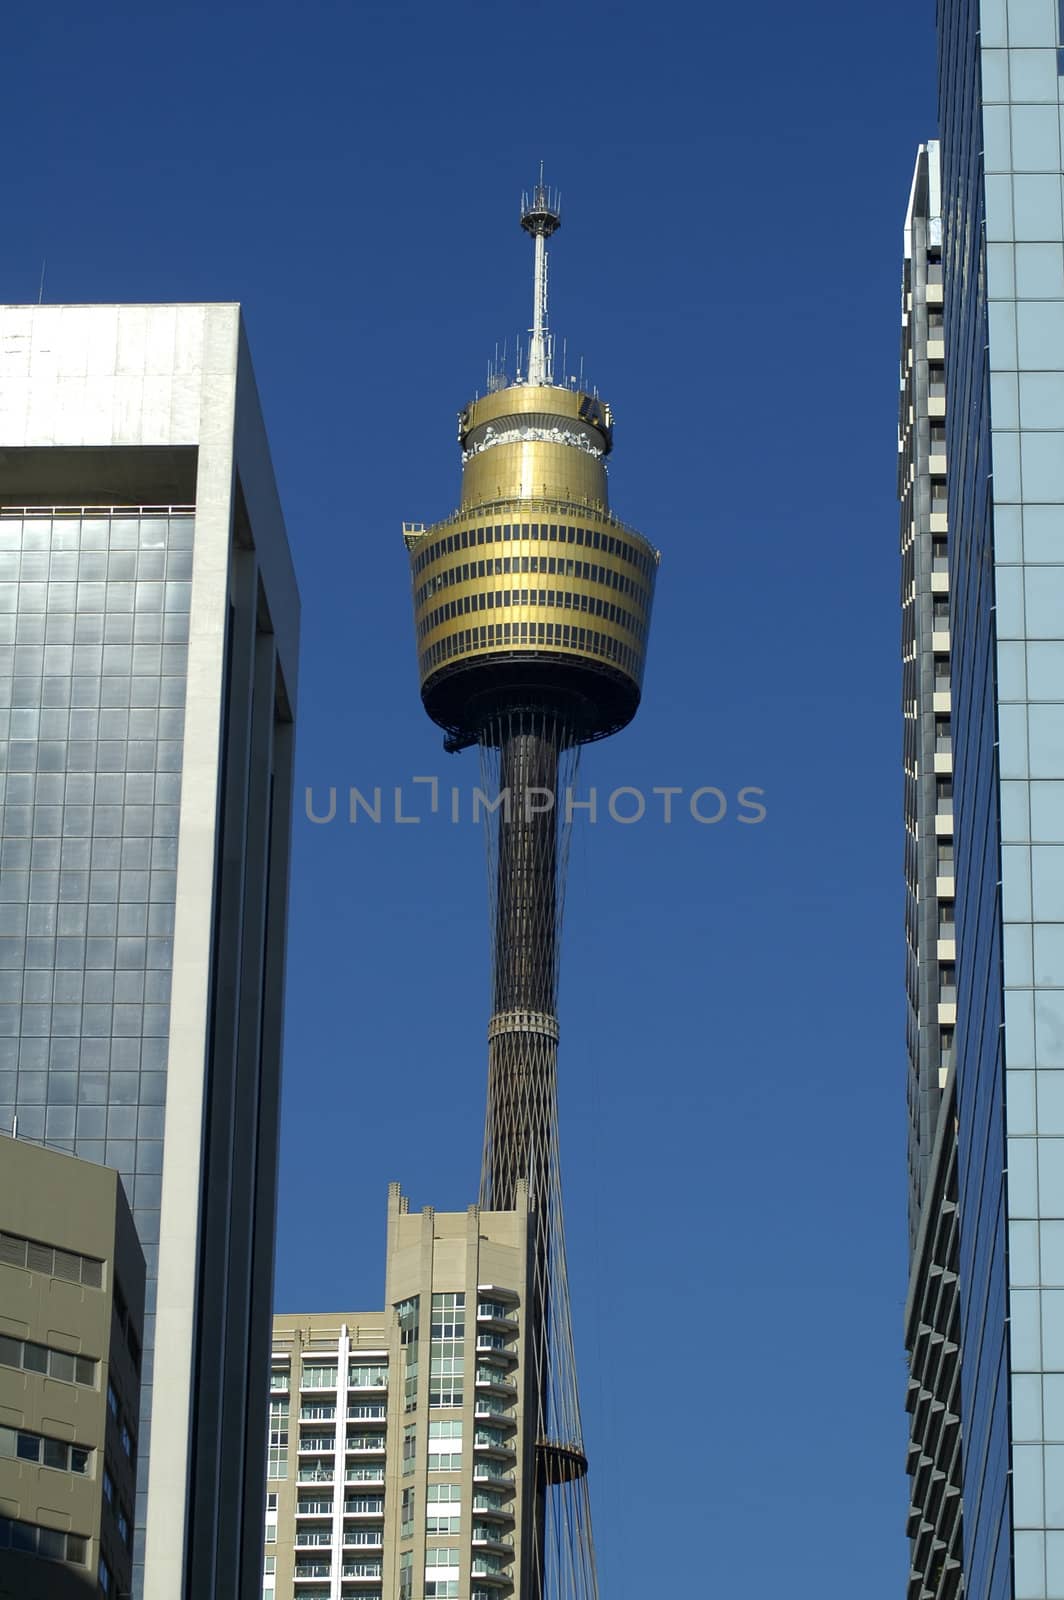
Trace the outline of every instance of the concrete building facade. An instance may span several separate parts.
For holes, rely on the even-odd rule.
[[[526,1325],[529,1273],[529,1219],[524,1188],[515,1211],[413,1212],[395,1185],[389,1196],[386,1301],[384,1312],[278,1316],[274,1321],[263,1600],[458,1600],[504,1600],[521,1590],[522,1497],[534,1480],[527,1468],[536,1446],[529,1417]]]
[[[0,1598],[11,1600],[82,1600],[99,1593],[114,1600],[130,1591],[143,1340],[144,1260],[120,1179],[116,1171],[0,1135]]]
[[[0,1128],[118,1169],[130,1199],[147,1271],[133,1591],[156,1600],[256,1593],[260,1582],[262,1394],[268,1372],[293,724],[297,680],[298,598],[241,316],[237,305],[0,307],[0,867]]]

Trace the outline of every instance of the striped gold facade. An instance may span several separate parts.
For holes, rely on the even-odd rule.
[[[464,453],[461,506],[451,517],[428,528],[408,529],[420,682],[429,713],[448,728],[459,724],[452,699],[441,709],[434,691],[439,681],[461,671],[476,697],[489,694],[493,666],[508,657],[554,664],[554,687],[579,696],[590,712],[580,738],[599,738],[628,722],[639,704],[658,553],[641,534],[623,524],[609,512],[606,463],[612,435],[609,409],[593,395],[551,386],[514,385],[477,400],[460,416],[459,437]],[[596,711],[603,677],[615,688]],[[476,667],[488,669],[482,683]]]

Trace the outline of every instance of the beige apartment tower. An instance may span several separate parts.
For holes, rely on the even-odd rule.
[[[513,1593],[521,1567],[522,1496],[533,1479],[527,1467],[536,1443],[527,1426],[529,1368],[525,1361],[529,1262],[529,1218],[523,1184],[512,1211],[412,1212],[396,1185],[389,1196],[385,1311],[287,1315],[274,1320],[263,1600],[457,1600],[499,1600]]]
[[[6,1136],[0,1139],[0,1597],[4,1600],[70,1600],[91,1596],[124,1597],[131,1584],[145,1273],[143,1256],[117,1171]]]

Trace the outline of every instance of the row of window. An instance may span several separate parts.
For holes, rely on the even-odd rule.
[[[141,1368],[141,1343],[120,1284],[116,1277],[113,1287],[113,1308],[115,1317],[123,1334],[135,1370],[139,1375]],[[130,912],[134,908],[127,908]]]
[[[381,1388],[387,1385],[387,1365],[379,1363],[352,1363],[348,1370],[348,1388]],[[335,1363],[304,1364],[301,1374],[301,1388],[336,1389],[338,1382],[338,1367]],[[287,1387],[287,1383],[274,1385],[276,1387]]]
[[[150,675],[102,677],[91,675],[18,678],[6,675],[0,677],[0,707],[16,709],[151,709],[183,707],[185,703],[186,679],[184,672],[167,676]],[[167,762],[161,759],[160,766],[167,768]]]
[[[132,581],[44,581],[0,582],[0,612],[15,612],[19,614],[117,612],[149,611],[188,612],[190,608],[191,582],[148,580],[138,578]]]
[[[0,1335],[0,1365],[42,1374],[64,1381],[91,1388],[96,1388],[98,1362],[91,1358],[73,1355],[35,1342],[18,1340]]]
[[[84,1566],[87,1560],[88,1542],[86,1537],[0,1516],[0,1551],[9,1550],[46,1559]]]
[[[109,1379],[107,1387],[107,1399],[108,1409],[117,1427],[123,1451],[132,1464],[135,1458],[135,1437],[125,1408],[121,1403],[113,1384]]]
[[[104,1499],[111,1509],[120,1538],[127,1548],[131,1548],[132,1532],[131,1522],[117,1491],[109,1469],[105,1466],[103,1474],[102,1486]]]
[[[192,575],[192,550],[173,547],[169,552],[156,548],[139,550],[47,549],[41,551],[8,549],[6,537],[0,555],[0,579],[9,580],[70,582],[75,580],[125,582],[147,577],[189,580]],[[3,531],[6,535],[9,524],[5,523]]]
[[[633,598],[645,611],[649,610],[650,600],[647,590],[627,574],[597,563],[588,563],[567,558],[527,555],[491,559],[457,564],[430,578],[414,593],[415,606],[419,608],[425,601],[442,588],[474,579],[522,573],[539,573],[583,579],[617,589]]]
[[[598,597],[567,589],[515,589],[503,591],[485,590],[466,595],[437,607],[418,620],[416,637],[423,639],[438,626],[459,616],[487,609],[510,609],[520,606],[541,606],[550,608],[575,610],[607,620],[617,626],[625,628],[635,638],[646,641],[647,625],[644,621],[622,607]]]
[[[98,1259],[37,1242],[12,1234],[0,1232],[0,1264],[23,1268],[94,1288],[101,1288],[103,1283],[103,1262]]]
[[[0,1426],[0,1458],[16,1459],[83,1476],[90,1476],[93,1450],[26,1430]]]
[[[483,649],[547,646],[600,656],[622,668],[637,683],[641,681],[643,655],[613,638],[593,630],[568,624],[523,622],[485,625],[448,635],[431,646],[421,654],[420,665],[423,676],[448,659]]]
[[[507,543],[518,541],[547,541],[600,550],[626,561],[648,579],[653,579],[657,566],[656,553],[636,535],[621,537],[596,528],[592,529],[552,523],[514,523],[461,529],[451,534],[434,539],[423,548],[419,545],[410,565],[415,578],[433,561],[461,550],[498,542]]]
[[[383,1515],[383,1498],[379,1496],[357,1496],[344,1501],[344,1515]],[[333,1498],[308,1497],[297,1500],[297,1513],[305,1515],[332,1515],[334,1508]]]

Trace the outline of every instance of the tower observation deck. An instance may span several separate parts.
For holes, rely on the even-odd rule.
[[[521,1184],[527,1184],[532,1243],[526,1436],[519,1600],[595,1600],[597,1589],[569,1307],[558,1151],[556,1076],[559,1032],[556,1005],[568,830],[564,794],[573,785],[580,747],[624,728],[639,706],[658,553],[644,537],[611,514],[606,463],[614,441],[611,409],[593,392],[553,381],[553,345],[547,318],[547,242],[560,225],[560,201],[541,179],[522,201],[521,224],[534,243],[533,315],[525,375],[471,402],[458,416],[463,476],[459,508],[443,522],[403,527],[411,568],[421,696],[428,714],[444,731],[447,750],[480,747],[483,787],[497,804],[487,811],[492,932],[492,1012],[488,1032],[488,1095],[480,1201],[487,1210],[512,1210]]]

